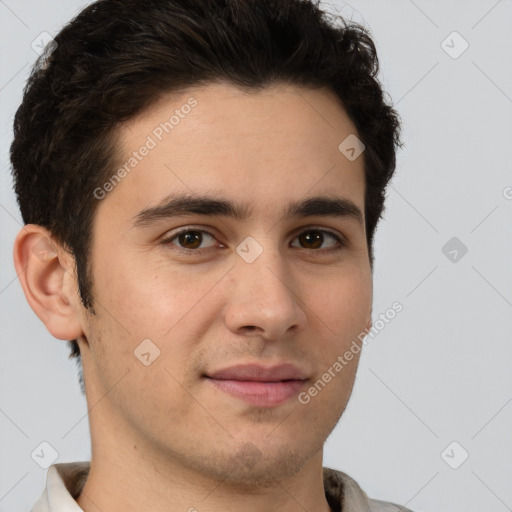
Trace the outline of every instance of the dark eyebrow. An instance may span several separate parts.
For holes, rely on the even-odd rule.
[[[237,220],[243,220],[248,218],[250,214],[249,209],[245,206],[226,199],[207,196],[195,196],[184,194],[167,198],[158,205],[144,209],[134,216],[133,227],[141,227],[149,225],[157,221],[171,217],[197,214],[200,215],[230,217]],[[284,214],[286,218],[298,217],[303,218],[313,216],[345,217],[354,219],[362,226],[363,220],[363,215],[360,209],[352,201],[343,198],[324,196],[316,196],[289,204]]]
[[[292,217],[326,216],[333,217],[346,217],[356,220],[359,224],[363,225],[363,215],[360,209],[351,200],[326,196],[318,196],[290,204],[285,213],[285,217],[291,218]]]

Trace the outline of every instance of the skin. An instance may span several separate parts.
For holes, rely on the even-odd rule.
[[[165,94],[153,106],[119,128],[120,166],[172,112],[193,96],[198,103],[99,204],[95,215],[91,258],[95,316],[84,310],[79,299],[73,259],[41,226],[27,225],[16,238],[15,261],[28,302],[55,338],[78,340],[82,356],[92,442],[91,472],[77,503],[87,512],[188,511],[210,512],[241,509],[247,512],[274,510],[284,512],[301,510],[330,511],[323,488],[322,471],[323,444],[340,419],[351,394],[359,358],[358,354],[305,406],[294,397],[275,407],[257,407],[212,386],[202,374],[240,363],[255,362],[268,366],[289,361],[308,373],[307,390],[349,347],[362,331],[371,327],[372,279],[364,224],[351,217],[282,218],[287,203],[322,194],[351,200],[364,214],[364,184],[363,156],[351,162],[337,150],[343,138],[358,133],[335,95],[331,91],[276,84],[250,94],[222,81],[178,94]],[[244,203],[252,214],[244,220],[195,214],[161,219],[150,225],[133,227],[133,219],[140,211],[178,193],[208,194]],[[209,230],[200,243],[203,254],[180,254],[178,249],[198,247],[184,238],[165,242],[181,227]],[[318,246],[298,236],[309,228],[333,230],[344,237],[347,245],[336,251],[337,241],[325,233]],[[256,260],[248,264],[235,250],[250,235],[264,250]],[[144,339],[151,339],[161,354],[147,367],[133,353]],[[56,251],[43,261],[34,255],[34,245],[51,242]]]

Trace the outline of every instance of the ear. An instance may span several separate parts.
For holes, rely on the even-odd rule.
[[[41,226],[33,224],[27,224],[19,231],[14,244],[14,264],[27,301],[36,314],[55,338],[66,340],[76,339],[83,335],[80,311],[81,304],[78,293],[78,289],[75,271],[74,259],[71,254],[54,241],[50,232]]]

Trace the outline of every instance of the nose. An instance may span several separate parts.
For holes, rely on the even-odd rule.
[[[293,278],[289,269],[277,250],[271,250],[267,247],[255,261],[248,263],[241,258],[237,258],[235,265],[231,271],[228,304],[225,310],[225,321],[228,328],[237,335],[259,336],[269,340],[278,340],[291,333],[301,330],[306,322],[306,316],[301,299],[298,283]]]

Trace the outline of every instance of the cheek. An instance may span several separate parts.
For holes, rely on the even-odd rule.
[[[162,340],[172,335],[175,328],[181,331],[198,325],[213,314],[208,315],[207,298],[225,274],[226,269],[191,268],[192,266],[173,264],[163,258],[145,257],[139,254],[132,257],[128,255],[119,257],[115,264],[105,262],[97,268],[97,293],[99,300],[118,322],[136,339],[149,339]]]
[[[365,330],[371,317],[372,295],[371,274],[360,273],[352,273],[334,278],[321,288],[321,292],[313,295],[307,304],[314,313],[310,315],[310,331],[314,337],[315,351],[310,353],[312,358],[315,358],[317,372],[310,388],[306,389],[301,402],[308,404],[327,415],[323,421],[333,427],[339,419],[349,399],[354,382],[363,346],[362,341]]]
[[[336,374],[329,386],[330,390],[343,395],[346,389],[351,389],[357,368],[360,355],[362,335],[365,330],[371,317],[372,297],[372,288],[371,273],[359,272],[348,272],[328,280],[324,280],[322,285],[306,302],[310,324],[308,330],[314,338],[315,351],[310,353],[312,358],[316,360],[318,371],[322,374],[330,369],[332,374]],[[343,370],[339,366],[339,358],[348,352],[349,361],[343,360]],[[330,393],[326,392],[322,400],[327,399]]]
[[[311,294],[306,303],[316,315],[318,321],[322,321],[330,337],[336,345],[345,343],[365,329],[371,314],[372,300],[372,287],[371,274],[367,272],[347,271],[322,282],[322,286],[317,288],[316,294]]]

